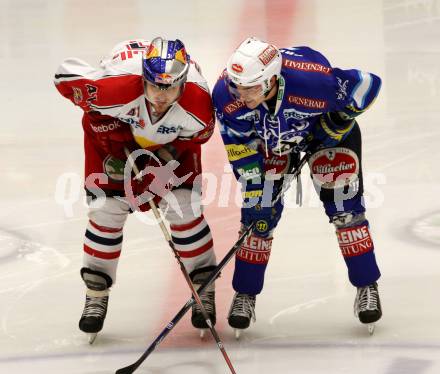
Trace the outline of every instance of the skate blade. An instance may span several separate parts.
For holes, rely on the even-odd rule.
[[[97,336],[97,333],[89,333],[87,334],[88,338],[88,341],[91,346],[94,342]]]
[[[368,331],[370,335],[373,335],[375,330],[375,323],[371,323],[367,325]]]
[[[240,339],[241,333],[242,330],[238,329],[234,329],[235,339],[238,340]]]
[[[200,329],[200,339],[204,339],[206,334],[207,329]]]

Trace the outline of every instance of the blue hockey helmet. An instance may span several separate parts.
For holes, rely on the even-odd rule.
[[[158,37],[154,39],[146,50],[143,59],[143,76],[145,80],[162,89],[166,89],[177,86],[182,85],[186,80],[190,64],[190,58],[186,51],[184,44],[179,39],[173,40],[166,40]]]

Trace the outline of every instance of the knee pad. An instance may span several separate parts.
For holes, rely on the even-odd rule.
[[[184,224],[189,222],[202,215],[201,197],[200,192],[185,188],[180,188],[172,191],[168,194],[160,201],[159,206],[163,212],[166,219],[170,224]]]
[[[365,205],[364,200],[362,194],[353,198],[338,202],[330,201],[324,201],[323,203],[326,215],[328,216],[331,223],[335,220],[350,220],[354,217],[365,213]]]
[[[83,279],[87,287],[88,288],[95,291],[103,291],[111,287],[113,282],[110,276],[102,272],[88,268],[84,267],[80,271],[82,279]]]
[[[123,227],[124,225],[130,210],[129,205],[125,202],[119,199],[112,197],[105,197],[103,198],[97,199],[92,202],[89,207],[88,216],[90,220],[100,225],[110,227]]]
[[[348,212],[340,212],[342,213],[338,213],[331,217],[330,221],[334,224],[337,229],[340,228],[345,228],[349,227],[356,226],[366,221],[365,213],[364,212],[360,213]]]

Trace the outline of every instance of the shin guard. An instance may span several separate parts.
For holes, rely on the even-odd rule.
[[[369,229],[368,221],[364,220],[352,226],[337,226],[336,233],[340,248],[348,269],[349,280],[355,287],[361,287],[369,285],[377,281],[380,276],[380,272],[376,262],[374,251],[374,246]]]
[[[235,268],[232,285],[236,292],[252,295],[258,295],[262,290],[264,283],[264,277],[266,268],[270,257],[272,242],[272,237],[267,238],[263,238],[253,234],[248,237],[236,254]]]

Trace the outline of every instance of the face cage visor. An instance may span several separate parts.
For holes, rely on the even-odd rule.
[[[144,80],[144,95],[146,99],[149,103],[154,105],[156,103],[148,96],[147,91],[147,84],[149,84],[160,90],[165,92],[169,89],[173,87],[180,87],[179,92],[179,93],[176,97],[169,105],[171,106],[178,102],[184,92],[185,82],[187,80],[181,81],[177,84],[167,85],[163,84],[159,84],[153,83],[145,79]]]
[[[262,97],[266,97],[269,93],[270,92],[272,87],[270,84],[270,79],[267,79],[262,82],[254,85],[248,86],[239,86],[244,88],[249,87],[256,86],[255,89],[254,94]],[[237,87],[238,87],[236,83],[235,83],[228,77],[226,80],[228,88],[229,91],[232,97],[236,100],[241,100],[240,97],[241,96],[239,92]],[[250,88],[251,91],[254,88]]]
[[[177,79],[172,83],[169,84],[160,82],[161,79],[155,79],[154,81],[147,79],[143,76],[144,84],[144,88],[147,83],[148,83],[157,88],[161,90],[167,90],[170,88],[179,86],[183,86],[186,82],[186,74],[183,75]]]

